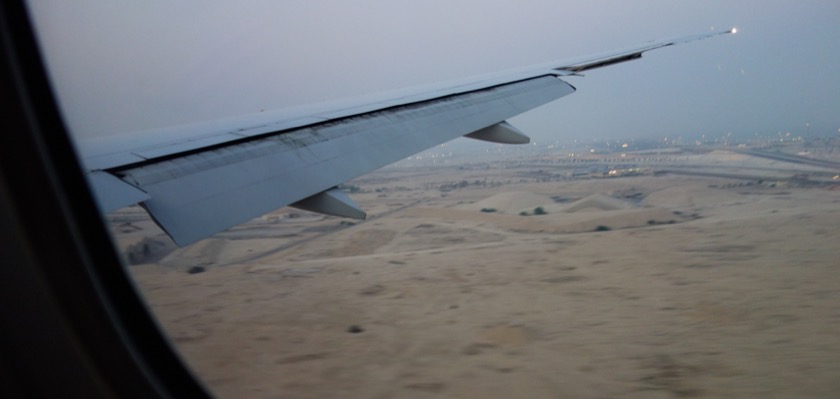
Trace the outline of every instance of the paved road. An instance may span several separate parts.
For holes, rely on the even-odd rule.
[[[760,150],[748,149],[750,150],[734,149],[731,151],[747,155],[788,162],[800,164],[804,164],[838,170],[840,170],[840,162],[836,162],[811,158],[797,155],[778,152],[772,152]]]

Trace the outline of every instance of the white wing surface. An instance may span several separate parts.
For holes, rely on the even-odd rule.
[[[177,244],[183,246],[287,205],[339,216],[364,218],[364,212],[335,187],[346,181],[424,150],[461,136],[502,143],[527,143],[529,138],[504,121],[509,118],[574,92],[575,88],[559,78],[588,70],[636,59],[649,50],[733,32],[732,30],[647,43],[640,46],[565,62],[556,62],[470,79],[346,101],[274,112],[266,112],[229,119],[79,142],[83,163],[101,210],[106,213],[138,202]]]

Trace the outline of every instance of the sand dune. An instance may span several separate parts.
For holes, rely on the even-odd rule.
[[[441,195],[433,190],[411,192],[418,205],[405,208],[371,194],[371,209],[382,209],[382,217],[340,228],[336,219],[324,218],[302,223],[286,218],[275,225],[297,234],[266,236],[260,233],[266,226],[243,227],[242,234],[222,236],[171,254],[160,264],[129,267],[164,327],[201,378],[220,397],[373,398],[481,397],[494,398],[650,398],[785,397],[832,398],[838,393],[840,338],[838,331],[840,192],[814,188],[782,191],[768,188],[726,188],[733,180],[697,177],[651,177],[514,185],[502,194],[479,188]],[[207,271],[197,274],[184,273],[187,262],[206,262]],[[544,206],[548,214],[522,217],[518,212]],[[554,195],[582,200],[563,204],[552,201]],[[726,161],[727,154],[716,154],[714,160]],[[615,198],[630,194],[635,202]]]
[[[624,201],[601,194],[595,194],[574,202],[563,208],[563,211],[571,213],[581,211],[614,210],[631,208],[633,206],[625,201]]]

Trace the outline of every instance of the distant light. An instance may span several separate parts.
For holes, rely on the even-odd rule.
[[[730,31],[732,34],[736,34],[737,32],[737,28],[733,27]]]

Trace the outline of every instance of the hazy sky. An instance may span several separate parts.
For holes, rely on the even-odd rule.
[[[567,78],[579,91],[511,121],[537,141],[574,137],[620,138],[733,133],[741,135],[785,131],[803,134],[808,123],[812,134],[840,135],[840,0],[779,1],[769,0],[735,1],[541,1],[492,2],[476,0],[406,1],[167,1],[117,2],[110,0],[36,0],[32,6],[68,123],[77,136],[91,137],[218,118],[382,91],[584,55],[666,38],[737,27],[740,33],[653,51],[637,61],[591,71],[584,77]]]

